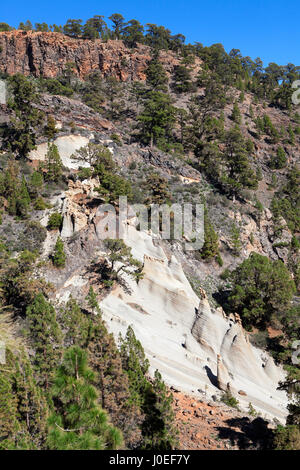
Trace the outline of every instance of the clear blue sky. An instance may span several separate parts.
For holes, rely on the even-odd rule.
[[[273,61],[281,65],[291,62],[300,66],[300,0],[138,0],[114,0],[102,2],[95,0],[14,0],[10,2],[3,2],[0,11],[0,21],[6,22],[13,26],[18,26],[19,22],[30,19],[32,23],[41,22],[63,24],[70,18],[85,20],[95,14],[107,16],[113,13],[121,13],[127,20],[136,19],[143,23],[154,23],[169,28],[173,34],[181,33],[185,35],[188,42],[200,41],[205,45],[210,45],[214,43],[222,43],[228,52],[233,48],[240,49],[243,55],[248,55],[254,59],[259,56],[266,64]]]

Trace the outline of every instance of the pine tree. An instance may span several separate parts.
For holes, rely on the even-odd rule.
[[[17,215],[21,216],[22,217],[26,217],[27,215],[28,209],[30,205],[31,200],[28,192],[27,185],[24,175],[23,174],[20,187],[19,194],[16,201],[16,207]]]
[[[7,148],[16,153],[22,157],[26,157],[29,152],[35,148],[36,144],[36,131],[43,115],[33,104],[38,101],[38,96],[34,84],[28,79],[21,74],[16,74],[9,78],[9,86],[13,94],[13,98],[9,103],[9,107],[13,112],[14,114],[4,133],[4,141]]]
[[[289,124],[288,131],[289,137],[289,141],[290,145],[294,146],[295,144],[295,134],[291,125],[292,124]]]
[[[161,205],[167,203],[171,199],[171,195],[169,189],[168,180],[159,174],[152,172],[147,177],[144,186],[145,189],[150,192],[150,194],[146,201],[149,204],[157,204]]]
[[[113,31],[112,38],[115,39],[121,39],[121,37],[124,25],[124,18],[121,14],[117,13],[113,13],[109,18],[113,24]]]
[[[208,215],[207,208],[205,208],[204,213],[204,242],[203,246],[201,250],[201,257],[207,260],[211,259],[219,255],[219,243],[218,236],[213,227],[209,219]]]
[[[78,347],[74,346],[65,351],[63,362],[57,370],[52,390],[52,394],[55,405],[55,412],[49,417],[49,432],[47,442],[50,449],[63,450],[89,450],[116,449],[122,445],[122,435],[120,431],[109,423],[107,414],[97,403],[97,393],[95,388],[92,384],[95,378],[94,374],[87,364],[87,353]]]
[[[26,314],[29,323],[30,339],[35,350],[34,363],[40,382],[47,390],[51,383],[53,371],[59,360],[61,354],[60,351],[62,336],[61,331],[56,319],[56,313],[54,308],[40,292],[35,298],[32,304],[27,307]]]
[[[65,342],[68,346],[75,345],[81,347],[86,347],[88,343],[89,334],[90,334],[91,323],[90,316],[83,312],[83,311],[74,298],[70,297],[70,298],[63,309],[61,317],[62,317],[62,325],[65,330]]]
[[[109,334],[103,321],[99,313],[92,321],[92,326],[89,335],[89,342],[88,346],[89,358],[89,363],[96,375],[95,386],[99,392],[99,400],[101,407],[107,411],[114,425],[121,429],[124,435],[126,444],[131,447],[137,444],[140,437],[140,433],[137,426],[142,417],[139,408],[130,402],[130,395],[128,378],[126,372],[123,371],[121,357],[116,345],[112,334]]]
[[[281,169],[285,167],[287,163],[287,159],[286,154],[284,150],[281,146],[279,146],[276,151],[276,154],[272,159],[269,164],[270,168],[275,169]]]
[[[95,314],[100,314],[101,312],[97,299],[97,296],[92,286],[91,285],[88,294],[85,299],[87,303],[90,310]]]
[[[135,259],[131,253],[131,248],[127,246],[122,239],[111,239],[109,238],[104,240],[104,244],[108,255],[109,261],[102,270],[103,276],[108,278],[109,282],[108,284],[112,283],[113,281],[117,281],[122,284],[121,274],[125,273],[138,282],[143,276],[142,271],[143,266],[142,263]]]
[[[0,365],[0,450],[16,449],[19,448],[21,435],[21,431],[22,427],[18,420],[18,410],[17,408],[18,404],[16,395],[14,395],[13,386],[13,379],[12,375],[14,370],[12,359],[14,359],[12,353],[6,349],[6,366]],[[29,438],[29,437],[24,428],[23,438]],[[21,448],[24,446],[21,443]]]
[[[149,368],[149,362],[145,355],[143,348],[140,342],[136,337],[134,332],[131,326],[129,326],[126,333],[125,338],[120,337],[120,352],[122,361],[122,365],[128,376],[130,393],[130,401],[138,406],[143,405],[145,390],[148,386],[148,382],[145,376],[148,372]]]
[[[239,194],[240,190],[244,188],[257,189],[257,185],[258,183],[254,172],[249,163],[247,147],[246,142],[243,137],[240,128],[236,125],[235,127],[226,132],[224,141],[225,147],[222,157],[222,170],[220,174],[220,181],[224,188],[229,194],[234,195]]]
[[[191,77],[190,70],[184,66],[180,65],[179,65],[175,67],[174,74],[174,80],[173,87],[176,93],[184,93],[188,92],[195,91],[194,86],[191,80]]]
[[[172,134],[172,130],[175,124],[176,111],[172,104],[170,96],[159,91],[153,91],[148,93],[142,113],[138,116],[138,120],[140,123],[141,131],[140,136],[143,142],[151,145],[149,146],[164,144],[171,139]]]
[[[76,38],[82,35],[82,20],[80,19],[68,19],[67,23],[64,25],[63,30],[64,34],[68,35],[68,36]]]
[[[36,448],[42,448],[45,443],[48,413],[48,405],[42,388],[37,385],[30,362],[29,361],[24,350],[21,352],[21,356],[16,358],[16,368],[14,388],[14,392],[18,399],[18,419],[26,423],[26,429],[31,437],[32,443]],[[55,362],[53,361],[51,365],[51,369],[54,368]],[[50,359],[46,359],[50,364]]]
[[[143,423],[142,429],[143,439],[143,449],[149,450],[162,451],[162,452],[174,449],[177,443],[178,445],[177,434],[178,434],[174,424],[175,415],[173,409],[173,395],[168,391],[166,386],[162,379],[160,372],[156,370],[154,375],[154,379],[152,383],[152,387],[149,387],[146,394],[146,399],[143,407],[146,417]]]
[[[10,215],[16,215],[17,211],[17,201],[19,185],[19,181],[20,169],[18,164],[14,158],[10,156],[7,167],[4,172],[3,185],[2,193],[4,197],[8,199],[8,211]]]
[[[287,268],[280,259],[273,262],[266,257],[256,253],[252,252],[249,257],[232,272],[231,276],[233,287],[229,297],[229,302],[231,311],[236,311],[241,317],[245,325],[252,325],[260,327],[264,327],[269,324],[272,315],[277,315],[286,310],[289,305],[295,291],[295,285]]]
[[[146,358],[144,350],[139,340],[138,341],[131,326],[129,326],[127,330],[125,338],[120,338],[120,350],[123,368],[126,372],[129,380],[130,402],[134,404],[141,409],[143,421],[141,428],[143,438],[139,448],[145,449],[166,450],[172,449],[176,442],[176,432],[173,426],[174,415],[172,409],[172,396],[168,393],[165,385],[162,380],[160,373],[156,371],[153,383],[147,377],[149,366],[149,362]]]
[[[52,115],[48,115],[47,119],[47,123],[44,129],[44,135],[49,139],[47,140],[52,140],[57,132],[56,126],[56,122],[53,116]]]
[[[231,242],[232,246],[233,253],[235,256],[239,256],[242,246],[242,245],[240,237],[240,230],[235,223],[232,223],[230,231]]]
[[[108,99],[108,113],[109,118],[113,119],[117,119],[121,114],[124,109],[124,104],[123,97],[124,93],[122,84],[114,77],[108,77],[105,83],[104,91]]]
[[[129,21],[123,29],[123,39],[125,43],[128,47],[137,47],[138,43],[142,44],[144,41],[144,35],[143,37],[144,28],[139,21],[138,21],[134,19]]]
[[[46,435],[46,424],[48,409],[47,403],[42,391],[36,384],[31,366],[24,350],[17,355],[13,354],[8,348],[6,351],[6,361],[5,365],[0,365],[0,450],[16,450],[39,449],[43,447]]]
[[[167,87],[168,79],[167,75],[163,66],[159,61],[157,57],[154,57],[149,63],[149,64],[146,70],[147,84],[151,86],[152,90],[163,92],[167,92]]]
[[[63,171],[63,167],[61,159],[56,145],[52,143],[52,144],[48,143],[48,148],[46,156],[46,161],[47,179],[50,181],[58,181],[58,180],[61,176]]]
[[[66,259],[66,255],[64,251],[64,244],[61,238],[59,236],[58,238],[54,249],[53,258],[53,263],[55,267],[61,268],[65,266]]]
[[[241,114],[237,103],[235,101],[233,108],[231,116],[230,116],[233,121],[238,124],[242,123],[241,122]]]
[[[29,188],[30,196],[34,198],[36,198],[40,196],[43,189],[44,181],[43,174],[39,171],[35,171],[31,174],[30,179]]]

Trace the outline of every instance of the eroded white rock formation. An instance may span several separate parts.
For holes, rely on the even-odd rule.
[[[151,370],[159,369],[168,384],[188,393],[198,393],[199,388],[209,396],[220,394],[228,388],[237,396],[242,408],[247,409],[249,402],[264,415],[285,421],[287,400],[285,393],[277,390],[278,382],[284,378],[283,372],[266,353],[252,346],[238,316],[232,314],[227,317],[221,308],[212,309],[203,290],[197,297],[184,273],[181,265],[174,255],[168,257],[160,240],[152,237],[148,233],[136,230],[133,218],[125,223],[124,242],[131,247],[133,256],[144,263],[144,277],[137,283],[131,279],[126,279],[132,293],[125,292],[119,285],[100,303],[109,330],[118,338],[120,332],[124,335],[128,326],[132,325],[137,336],[143,344],[151,365]],[[75,231],[87,227],[90,222],[95,237],[101,238],[101,218],[92,210],[87,210],[85,199],[90,197],[95,185],[90,182],[77,182],[72,184],[60,199],[61,211],[64,217],[62,236],[70,237]],[[76,284],[80,289],[88,282],[88,278],[83,279],[79,270],[74,277],[67,279],[59,295],[61,300],[68,300],[68,290]]]
[[[82,147],[86,146],[89,142],[89,138],[81,135],[72,134],[72,135],[61,136],[56,138],[53,143],[57,146],[63,165],[68,168],[73,169],[78,169],[79,166],[88,168],[89,164],[82,161],[74,161],[71,157],[74,153]],[[28,158],[32,160],[44,161],[45,160],[48,148],[48,144],[46,143],[38,144],[36,149],[30,152]],[[92,133],[90,137],[93,138]]]
[[[155,246],[151,237],[146,233],[137,231],[133,225],[128,224],[125,231],[125,243],[131,247],[134,257],[144,262],[144,278],[138,283],[127,278],[132,294],[126,293],[118,285],[101,303],[104,318],[110,331],[117,337],[120,332],[124,335],[128,325],[132,325],[138,338],[142,343],[149,358],[152,370],[159,369],[167,383],[189,393],[202,389],[209,395],[216,394],[221,389],[225,390],[228,382],[232,391],[242,390],[246,392],[245,397],[237,396],[243,408],[247,408],[249,401],[265,416],[276,417],[284,422],[287,400],[285,393],[277,390],[278,381],[284,377],[283,371],[266,354],[251,345],[237,315],[226,316],[220,309],[212,310],[204,291],[199,299],[192,289],[179,263],[173,255],[169,260],[161,246]],[[218,354],[219,358],[219,385],[218,382]]]

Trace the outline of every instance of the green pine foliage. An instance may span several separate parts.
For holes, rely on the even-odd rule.
[[[233,108],[231,116],[230,116],[233,121],[237,124],[241,124],[241,114],[237,103],[235,101]]]
[[[172,138],[172,130],[175,124],[175,109],[172,105],[172,101],[169,95],[165,94],[160,91],[152,91],[147,94],[147,96],[145,100],[144,109],[138,117],[138,121],[140,122],[140,138],[142,142],[151,146],[155,145],[164,147],[164,145]]]
[[[200,253],[202,258],[206,260],[211,260],[219,255],[219,243],[218,236],[214,229],[212,224],[209,219],[207,208],[205,208],[204,213],[204,243]]]
[[[5,170],[0,175],[0,197],[3,196],[7,201],[7,211],[10,215],[19,217],[25,219],[28,217],[31,206],[30,185],[27,181],[24,174],[20,175],[20,166],[14,157],[10,154]]]
[[[8,82],[11,94],[11,98],[8,105],[14,115],[6,129],[4,135],[4,146],[18,156],[25,158],[30,151],[34,149],[36,145],[36,136],[38,128],[42,118],[42,114],[33,104],[38,102],[38,95],[35,86],[32,81],[21,74],[17,74],[9,77]]]
[[[281,169],[285,167],[287,163],[287,159],[286,154],[284,150],[281,146],[279,146],[276,151],[276,155],[273,157],[272,158],[269,165],[271,169]]]
[[[39,171],[32,171],[34,172],[30,175],[29,186],[29,190],[30,196],[34,199],[36,199],[41,196],[42,190],[43,192],[44,183],[44,179],[43,174]]]
[[[174,421],[175,415],[173,409],[173,395],[168,391],[166,386],[162,379],[160,372],[157,369],[154,374],[154,379],[151,384],[146,390],[145,400],[143,408],[145,415],[145,419],[142,426],[143,443],[142,448],[146,450],[152,450],[166,452],[175,448],[178,444],[177,431],[174,425]]]
[[[48,220],[48,222],[47,227],[51,230],[56,230],[61,228],[63,220],[63,216],[59,213],[57,212],[55,212],[51,214]]]
[[[24,350],[20,351],[17,355],[6,349],[6,363],[0,366],[0,450],[35,450],[43,448],[46,439],[47,429],[48,405],[42,390],[36,383],[32,368]]]
[[[92,146],[85,150],[80,151],[76,158],[80,159],[89,160],[93,167],[93,174],[99,179],[99,186],[95,189],[101,196],[105,202],[116,204],[118,201],[119,196],[127,196],[130,201],[132,197],[132,188],[130,182],[121,176],[116,174],[117,166],[113,160],[110,151],[100,146]]]
[[[89,364],[96,374],[94,384],[99,392],[99,402],[102,408],[108,412],[112,422],[116,426],[122,431],[126,445],[129,447],[136,447],[140,441],[141,432],[139,427],[141,420],[141,412],[138,406],[132,403],[128,377],[126,373],[123,369],[120,353],[116,346],[112,334],[109,334],[102,318],[98,307],[93,300],[93,304],[98,311],[97,315],[92,317],[89,335],[88,347],[89,359]]]
[[[235,256],[239,256],[242,246],[240,235],[240,228],[234,223],[232,223],[230,231],[230,235],[233,255]]]
[[[296,232],[300,230],[300,198],[299,194],[300,178],[300,171],[297,167],[293,167],[288,170],[286,185],[285,184],[276,192],[271,204],[271,208],[275,224],[280,216],[284,218],[287,223],[289,228],[292,232]]]
[[[55,245],[53,254],[52,259],[54,266],[58,268],[62,268],[65,267],[66,259],[66,255],[64,249],[64,244],[61,238],[59,236],[58,238]]]
[[[87,347],[90,332],[91,324],[90,319],[90,315],[84,313],[80,306],[74,298],[70,297],[70,298],[64,307],[61,313],[61,324],[64,329],[65,333],[64,339],[65,343],[69,346],[75,345],[81,347]]]
[[[139,447],[146,450],[153,449],[161,451],[173,450],[177,442],[177,432],[174,426],[174,415],[172,407],[173,400],[172,396],[167,390],[160,373],[156,370],[153,382],[147,376],[149,368],[149,362],[145,355],[142,345],[135,335],[133,329],[129,326],[124,338],[120,337],[120,350],[123,368],[128,376],[130,395],[130,401],[141,409],[143,413],[143,420],[141,428],[142,432],[142,440]]]
[[[56,122],[53,116],[49,115],[48,116],[46,125],[44,129],[44,135],[50,140],[54,139],[55,135],[57,132],[56,126]]]
[[[147,177],[143,186],[146,191],[149,192],[149,196],[146,198],[146,202],[148,205],[155,204],[162,205],[167,203],[171,200],[171,195],[169,189],[169,184],[167,179],[155,172],[151,172]]]
[[[167,91],[167,87],[168,79],[166,72],[163,66],[159,61],[157,57],[154,57],[149,63],[148,68],[147,66],[146,73],[147,83],[151,88],[151,89],[156,91],[165,92]]]
[[[16,208],[17,214],[21,216],[22,217],[26,217],[27,215],[31,200],[28,192],[27,183],[24,176],[22,176],[21,184],[20,187],[19,196],[16,201]]]
[[[127,246],[122,239],[111,239],[109,238],[104,240],[104,244],[108,255],[109,261],[102,265],[101,269],[102,273],[108,282],[110,284],[116,281],[122,284],[123,280],[120,274],[125,273],[138,282],[143,276],[142,271],[143,267],[142,263],[135,259],[131,253],[131,248]]]
[[[52,395],[55,407],[55,412],[49,417],[49,431],[47,441],[48,447],[53,450],[92,450],[115,449],[119,448],[123,443],[122,433],[110,423],[107,414],[97,403],[98,394],[95,388],[92,384],[94,380],[95,376],[93,372],[88,366],[88,359],[86,351],[82,350],[78,346],[74,346],[66,350],[62,363],[57,369],[52,390]]]
[[[62,175],[63,171],[63,167],[61,159],[58,150],[57,146],[53,143],[48,143],[48,148],[46,156],[45,166],[46,172],[47,170],[46,177],[48,181],[58,181]]]
[[[249,327],[254,326],[263,327],[268,324],[273,316],[285,311],[289,305],[295,291],[295,285],[287,268],[281,260],[271,261],[266,257],[256,253],[252,252],[249,258],[243,261],[231,274],[233,286],[229,299],[230,308],[240,314],[245,326]]]
[[[186,93],[190,92],[195,91],[195,86],[192,81],[191,76],[190,70],[186,67],[182,65],[179,65],[175,67],[173,80],[173,85],[172,85],[175,92],[180,93]]]
[[[134,331],[130,325],[127,330],[125,338],[120,338],[120,350],[123,368],[126,372],[129,381],[130,401],[139,407],[143,404],[145,392],[148,386],[148,382],[146,375],[149,369],[149,362],[145,355],[143,348],[140,342],[136,337]]]
[[[42,293],[39,293],[31,304],[26,308],[26,316],[28,321],[29,333],[29,337],[35,351],[35,354],[33,362],[40,383],[45,389],[49,389],[52,379],[53,372],[59,360],[61,355],[62,337],[62,333],[56,318],[56,313],[53,307],[45,298]]]
[[[285,427],[281,425],[276,429],[274,440],[274,448],[277,450],[285,450],[283,451],[290,450],[300,450],[300,431],[299,426],[293,425],[289,425]]]

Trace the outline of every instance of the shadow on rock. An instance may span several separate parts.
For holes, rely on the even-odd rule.
[[[218,387],[218,385],[217,376],[213,374],[213,373],[209,367],[207,366],[205,366],[205,369],[208,377],[210,381],[213,386]]]

